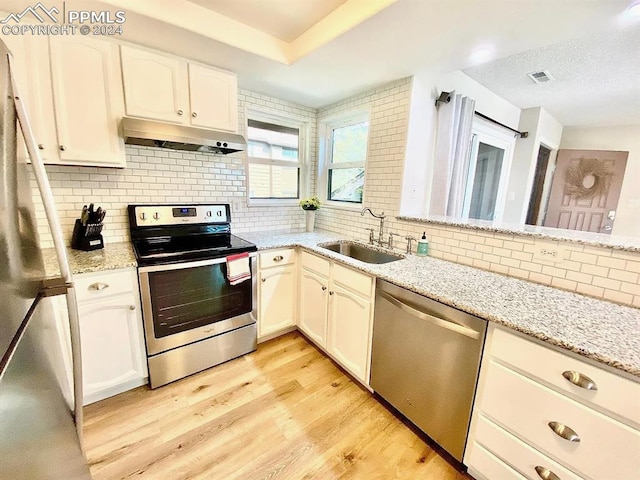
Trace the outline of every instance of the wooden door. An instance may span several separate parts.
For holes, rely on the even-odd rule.
[[[189,84],[191,117],[190,121],[193,126],[236,132],[238,127],[237,100],[237,80],[234,74],[207,67],[189,63]]]
[[[183,124],[189,121],[188,91],[186,62],[176,58],[157,54],[144,50],[121,45],[121,55],[126,111],[127,115],[132,116],[159,120]]]
[[[337,285],[333,284],[330,289],[327,348],[330,354],[355,376],[363,382],[368,383],[368,359],[371,319],[371,302],[360,297]]]
[[[288,327],[296,325],[296,272],[295,265],[286,265],[286,266],[263,269],[260,276],[260,304],[258,324],[258,336],[262,337]]]
[[[82,36],[56,36],[50,38],[52,83],[60,160],[64,164],[125,167],[124,141],[119,135],[118,122],[123,112],[122,88],[117,45],[111,42]]]
[[[326,347],[327,315],[328,279],[303,268],[301,272],[300,314],[298,324],[299,328],[320,346]]]
[[[559,150],[544,225],[549,227],[603,233],[611,233],[614,221],[628,155],[628,152],[614,151],[579,150]]]

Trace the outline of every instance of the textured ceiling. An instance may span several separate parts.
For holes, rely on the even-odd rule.
[[[291,42],[345,2],[347,0],[189,0],[192,2],[211,10],[269,34],[287,42]]]
[[[520,108],[543,107],[565,126],[599,126],[640,125],[640,26],[636,25],[625,29],[590,35],[577,39],[541,48],[530,50],[475,67],[464,69],[464,73]],[[555,80],[545,84],[535,84],[527,77],[528,73],[547,69]]]

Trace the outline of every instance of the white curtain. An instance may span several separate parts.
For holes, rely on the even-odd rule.
[[[471,133],[475,106],[475,100],[455,93],[455,90],[451,95],[451,101],[447,103],[441,103],[438,108],[436,140],[432,181],[430,208],[430,215],[443,215],[457,217],[461,217],[468,174]]]

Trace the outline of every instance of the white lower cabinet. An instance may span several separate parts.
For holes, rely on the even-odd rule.
[[[136,269],[125,269],[112,271],[78,275],[75,280],[78,304],[81,337],[84,401],[85,405],[111,396],[147,383],[148,377]]]
[[[636,417],[640,407],[640,384],[492,325],[489,330],[464,462],[472,475],[479,479],[524,478],[532,480],[625,479],[640,479],[640,427]],[[497,475],[503,465],[507,465],[513,475]]]
[[[298,320],[298,328],[361,382],[368,385],[369,378],[373,309],[374,281],[370,276],[307,252],[301,252],[301,280],[300,313]]]
[[[296,325],[297,272],[295,260],[295,249],[266,251],[259,254],[259,283],[258,336],[260,340],[292,327]]]

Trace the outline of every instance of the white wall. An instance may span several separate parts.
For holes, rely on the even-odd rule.
[[[522,110],[518,130],[528,132],[528,138],[516,138],[516,145],[513,158],[507,191],[507,198],[502,222],[514,224],[523,224],[525,221],[534,180],[535,176],[535,171],[540,143],[553,150],[557,150],[562,136],[563,126],[551,115],[544,109],[539,107]]]
[[[440,74],[430,71],[425,71],[414,76],[412,81],[403,176],[403,187],[400,202],[400,213],[409,216],[424,216],[428,215],[432,172],[436,166],[433,159],[437,124],[437,111],[434,102],[442,91],[450,92],[454,90],[459,94],[473,98],[476,102],[477,111],[513,128],[517,128],[520,116],[520,109],[494,93],[460,71],[456,71],[445,74]]]
[[[565,149],[629,151],[625,174],[612,233],[618,235],[640,237],[640,125],[633,126],[607,127],[565,127],[560,144],[560,148]]]

